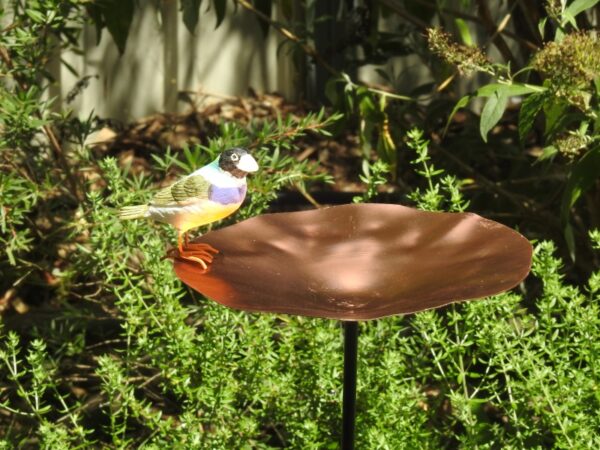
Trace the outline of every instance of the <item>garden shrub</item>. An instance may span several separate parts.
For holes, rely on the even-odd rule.
[[[474,181],[451,175],[436,146],[425,139],[434,132],[400,130],[414,110],[398,108],[406,100],[354,82],[347,74],[333,77],[328,90],[332,97],[343,84],[344,117],[319,111],[300,117],[240,124],[226,123],[203,145],[153,154],[146,170],[137,171],[129,164],[84,145],[86,138],[104,122],[99,118],[78,119],[67,112],[55,113],[44,95],[51,83],[42,64],[56,47],[76,47],[76,36],[87,16],[80,1],[2,2],[0,9],[0,244],[6,249],[0,260],[0,307],[5,309],[0,328],[0,448],[76,449],[81,448],[339,448],[342,393],[342,329],[336,321],[233,311],[208,300],[179,283],[164,252],[176,239],[173,228],[145,221],[120,222],[115,211],[121,206],[147,201],[162,181],[198,168],[229,146],[251,145],[263,169],[250,180],[249,199],[240,212],[216,227],[265,212],[283,189],[294,188],[305,194],[313,183],[324,184],[333,179],[314,161],[297,161],[296,140],[306,134],[326,136],[333,127],[356,127],[364,158],[360,178],[365,188],[352,201],[380,201],[385,186],[399,186],[392,199],[428,210],[465,211],[474,203],[468,188]],[[359,342],[357,448],[596,448],[600,443],[598,379],[600,271],[597,267],[600,231],[591,231],[585,213],[579,217],[579,231],[586,228],[594,255],[574,274],[572,261],[559,257],[559,242],[537,239],[531,276],[513,291],[486,299],[448,306],[439,310],[360,323]],[[598,154],[596,125],[589,120],[597,110],[597,64],[587,58],[583,68],[575,64],[555,73],[562,48],[575,41],[574,61],[598,43],[594,34],[570,30],[581,5],[595,2],[546,2],[560,31],[531,64],[548,78],[541,87],[568,97],[568,110],[577,124],[576,130],[563,124],[543,137],[578,160],[569,167],[568,201],[585,187],[589,195],[598,174],[586,172],[586,155]],[[476,93],[492,102],[481,119],[486,137],[506,100],[510,72],[493,65],[469,48],[469,70],[491,70],[495,76],[509,76]],[[555,118],[557,98],[528,93],[526,113],[517,126],[523,139],[531,131],[537,113]],[[127,42],[123,30],[109,26],[111,1],[90,12],[98,26],[107,26],[121,47]],[[585,146],[568,153],[556,142],[567,135],[580,137]],[[185,2],[186,25],[195,28],[194,9],[200,2]],[[582,69],[576,84],[578,96],[569,98],[569,78],[577,67]],[[437,47],[464,51],[443,34]],[[544,190],[544,178],[534,171],[532,176]]]

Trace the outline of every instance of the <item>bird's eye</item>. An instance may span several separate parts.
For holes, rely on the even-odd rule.
[[[239,156],[238,155],[234,153],[234,154],[231,155],[231,160],[233,161],[237,161],[239,160]]]

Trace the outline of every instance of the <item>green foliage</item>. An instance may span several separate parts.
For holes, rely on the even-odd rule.
[[[500,120],[505,110],[508,103],[508,93],[506,88],[496,90],[492,95],[489,96],[481,113],[480,130],[483,140],[487,142],[487,137],[488,133]]]
[[[66,118],[53,116],[50,112],[51,100],[43,100],[45,92],[51,82],[43,66],[52,52],[58,47],[70,48],[83,19],[77,12],[78,2],[44,0],[28,2],[11,2],[10,9],[0,9],[0,24],[4,25],[9,19],[13,22],[0,33],[0,243],[6,250],[7,258],[0,259],[0,271],[7,271],[2,281],[2,287],[9,288],[34,270],[45,270],[44,263],[24,256],[33,250],[46,224],[41,222],[37,214],[42,203],[48,205],[57,197],[64,194],[72,196],[78,191],[72,183],[70,194],[66,187],[72,180],[72,169],[62,148],[56,137],[55,125],[61,125]]]
[[[363,159],[361,177],[365,191],[353,201],[377,201],[379,193],[404,175],[406,187],[393,200],[404,201],[403,193],[422,210],[463,212],[470,206],[465,197],[466,182],[451,175],[455,169],[439,159],[438,135],[413,127],[416,122],[445,124],[431,112],[437,103],[428,96],[429,117],[420,109],[418,92],[407,97],[396,94],[403,79],[379,67],[380,74],[394,89],[367,86],[342,73],[333,74],[326,93],[344,115],[317,113],[274,121],[255,121],[246,126],[225,122],[206,144],[153,155],[154,164],[142,172],[82,145],[95,123],[50,112],[51,103],[43,100],[49,82],[42,65],[56,46],[73,46],[87,10],[99,30],[105,26],[123,52],[136,3],[42,1],[10,2],[11,10],[1,10],[0,43],[0,241],[7,253],[0,261],[2,306],[23,295],[32,311],[6,315],[0,333],[0,448],[338,448],[342,381],[342,333],[336,321],[235,312],[202,298],[179,283],[163,254],[175,237],[171,227],[144,221],[119,222],[116,213],[119,207],[147,200],[163,181],[203,166],[227,146],[249,146],[263,169],[250,179],[249,200],[232,221],[264,213],[282,189],[296,189],[310,198],[310,185],[332,180],[318,163],[296,160],[295,139],[307,134],[328,135],[330,129],[355,126]],[[540,239],[535,247],[533,277],[513,292],[415,315],[361,323],[358,385],[357,448],[596,448],[599,444],[598,355],[600,272],[595,266],[579,279],[565,270],[554,243]],[[569,155],[565,212],[597,181],[597,66],[587,53],[597,46],[594,35],[576,31],[575,17],[596,1],[576,0],[572,2],[550,1],[545,4],[559,32],[532,66],[547,78],[542,85],[527,84],[521,74],[486,60],[465,23],[455,20],[465,45],[454,44],[438,30],[437,54],[450,54],[463,72],[482,71],[496,80],[457,102],[453,114],[473,97],[485,98],[478,132],[490,141],[513,96],[524,96],[518,126],[520,139],[528,139],[542,116],[547,157]],[[370,24],[361,51],[365,58],[350,69],[383,62],[403,52],[425,53],[405,43],[421,31],[382,33]],[[197,27],[200,1],[183,1],[183,22],[191,32]],[[218,0],[203,3],[216,10],[217,26],[235,9]],[[439,15],[406,4],[407,16],[427,20]],[[600,230],[589,231],[590,249],[600,251]],[[314,37],[310,29],[295,45],[300,48]],[[270,1],[253,3],[262,13],[269,12]],[[570,64],[560,67],[560,51],[569,54]],[[282,15],[288,17],[289,4],[282,3]],[[388,9],[378,6],[377,15],[389,14]],[[473,168],[486,166],[474,157]]]
[[[600,42],[595,31],[579,31],[575,17],[598,2],[575,0],[567,6],[565,2],[550,1],[546,4],[550,19],[559,26],[554,38],[534,54],[529,65],[513,74],[509,65],[471,65],[477,71],[491,75],[499,81],[479,88],[474,95],[465,97],[457,103],[451,116],[468,102],[467,98],[478,97],[488,97],[481,113],[480,133],[486,143],[488,134],[504,115],[510,96],[525,95],[519,117],[518,130],[521,141],[525,142],[538,116],[545,116],[544,136],[547,143],[539,159],[552,159],[561,154],[570,161],[579,160],[568,168],[568,180],[563,196],[561,214],[565,238],[572,257],[575,253],[575,240],[569,218],[571,210],[580,195],[592,186],[600,175],[594,162],[599,136],[598,123],[600,98],[598,87],[600,76],[600,64],[596,56],[600,50]],[[430,32],[430,48],[447,61],[460,67],[473,59],[457,44],[449,43],[446,35],[432,28]],[[536,70],[545,81],[538,86],[516,82],[518,76]],[[540,24],[540,29],[545,28],[546,18]]]
[[[31,418],[30,438],[38,439],[42,447],[92,445],[92,436],[112,448],[148,447],[225,448],[249,446],[336,447],[341,389],[341,331],[334,321],[235,312],[204,300],[183,288],[162,256],[165,241],[149,222],[118,222],[111,207],[138,199],[150,186],[127,175],[112,158],[101,163],[108,191],[89,191],[89,212],[78,226],[91,232],[89,241],[79,250],[75,264],[84,274],[104,280],[98,300],[108,305],[114,301],[121,329],[117,340],[96,357],[92,374],[100,381],[100,409],[61,393],[67,381],[56,369],[67,362],[50,358],[43,342],[35,339],[23,350],[15,333],[6,334],[0,355],[11,387],[2,393],[2,408]],[[458,447],[587,447],[596,445],[598,427],[595,359],[600,349],[595,337],[600,330],[597,294],[587,294],[565,282],[551,242],[537,245],[533,270],[544,288],[528,310],[519,294],[504,294],[484,301],[449,307],[442,311],[379,320],[360,325],[358,445],[368,448],[439,448],[449,442]],[[15,443],[23,431],[12,430],[6,438]],[[96,417],[96,426],[82,425],[83,418]],[[592,236],[597,247],[600,243],[597,231]],[[61,418],[58,428],[48,425]],[[456,207],[462,203],[443,199]],[[598,292],[598,272],[593,279]],[[411,137],[419,142],[417,131]]]
[[[118,207],[147,199],[157,187],[152,173],[132,175],[128,166],[121,167],[113,157],[98,161],[94,153],[80,144],[57,158],[41,127],[62,125],[62,118],[48,114],[48,104],[40,101],[40,90],[27,89],[17,83],[0,85],[8,95],[2,97],[1,130],[3,172],[1,176],[2,210],[2,240],[8,251],[2,267],[14,266],[3,281],[3,294],[34,282],[38,270],[54,277],[55,295],[65,309],[47,323],[40,321],[19,336],[14,331],[1,333],[0,370],[4,381],[0,393],[0,407],[17,421],[0,423],[4,445],[14,449],[30,445],[42,448],[236,448],[265,444],[273,440],[317,446],[332,438],[319,425],[336,420],[337,394],[327,386],[319,387],[318,367],[335,376],[340,361],[332,357],[329,368],[321,364],[318,349],[339,348],[338,333],[319,331],[321,338],[307,343],[306,329],[320,330],[321,323],[273,317],[257,317],[226,311],[199,298],[181,286],[164,255],[166,242],[174,241],[173,229],[142,221],[123,223],[115,215]],[[206,145],[187,148],[178,154],[155,155],[156,173],[188,172],[212,160],[223,148],[238,145],[251,146],[263,169],[250,183],[250,200],[235,220],[264,212],[283,187],[307,190],[310,182],[330,179],[314,163],[295,161],[293,140],[306,133],[327,135],[327,127],[339,117],[318,112],[298,119],[282,118],[276,123],[253,122],[246,128],[223,122],[219,135]],[[84,186],[83,176],[75,178],[85,197],[78,200],[65,182],[68,174],[61,170],[62,161],[93,175]],[[64,129],[68,138],[81,144],[92,127],[75,121],[72,129]],[[93,337],[95,324],[110,324],[99,336]],[[306,402],[319,388],[323,394],[316,401]],[[304,419],[287,422],[292,412]],[[60,254],[58,267],[47,267]],[[290,378],[289,366],[298,367]],[[75,297],[81,301],[78,305],[69,304]],[[10,69],[18,70],[16,59]],[[38,251],[49,260],[40,260]],[[304,429],[311,421],[312,431]]]
[[[0,212],[0,243],[6,251],[9,263],[13,266],[17,264],[16,259],[16,255],[23,251],[30,250],[32,240],[31,231],[24,226],[27,214],[35,205],[38,199],[37,189],[37,185],[24,178],[17,176],[10,176],[4,173],[0,173],[0,196],[3,200]]]
[[[416,153],[416,157],[410,163],[419,167],[415,170],[428,183],[426,188],[423,192],[420,188],[416,188],[407,197],[414,201],[420,210],[435,211],[446,210],[456,212],[463,212],[469,207],[469,201],[464,199],[460,189],[463,183],[457,180],[454,176],[450,175],[440,178],[444,171],[443,169],[437,169],[430,161],[428,146],[429,142],[424,139],[422,130],[414,129],[407,133],[407,146]]]
[[[358,131],[361,147],[366,159],[374,148],[378,156],[384,163],[390,166],[389,171],[393,177],[397,170],[397,146],[394,136],[398,131],[395,126],[391,125],[388,107],[392,101],[411,101],[411,98],[371,88],[354,83],[347,74],[343,73],[338,77],[334,77],[329,80],[325,89],[325,93],[336,109],[343,111],[345,117],[356,114],[359,119]]]
[[[359,177],[362,182],[366,185],[366,191],[360,196],[356,196],[352,199],[354,203],[362,203],[367,202],[375,197],[378,192],[378,186],[384,185],[387,181],[387,176],[390,170],[388,165],[379,159],[373,163],[369,163],[368,160],[363,160],[362,165],[362,173]]]
[[[135,12],[136,4],[135,0],[94,0],[86,3],[85,7],[96,28],[98,41],[100,41],[102,31],[105,27],[110,34],[120,53],[124,53],[128,37]],[[193,34],[196,29],[200,15],[200,9],[202,5],[202,0],[181,0],[182,20],[188,31]],[[227,6],[228,0],[209,0],[210,8],[214,9],[216,17],[215,29],[221,25],[227,14]],[[258,2],[265,12],[270,11],[270,3],[265,5]]]
[[[220,136],[210,141],[209,145],[183,149],[183,161],[168,151],[164,157],[152,155],[161,170],[167,171],[174,165],[182,169],[184,173],[189,173],[213,160],[224,147],[239,146],[254,149],[255,157],[261,161],[261,170],[249,179],[249,190],[252,201],[244,206],[236,216],[237,220],[250,217],[264,212],[282,189],[290,185],[302,193],[306,193],[306,182],[331,182],[331,177],[326,173],[320,171],[317,165],[306,160],[298,163],[293,156],[293,140],[310,132],[326,136],[330,135],[327,129],[340,118],[339,114],[326,117],[323,109],[317,113],[310,113],[298,120],[291,117],[281,119],[276,123],[265,122],[259,123],[251,123],[247,131],[233,123],[225,123],[220,128]]]

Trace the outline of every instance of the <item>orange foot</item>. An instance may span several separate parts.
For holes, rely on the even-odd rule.
[[[175,258],[176,257],[197,262],[202,266],[204,270],[207,270],[208,264],[212,263],[214,256],[212,255],[219,253],[219,251],[210,245],[202,243],[188,243],[184,246],[170,249],[167,253],[167,257]]]

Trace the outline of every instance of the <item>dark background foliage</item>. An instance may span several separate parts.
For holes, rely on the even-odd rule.
[[[53,107],[48,92],[54,81],[47,68],[57,48],[77,50],[83,26],[94,25],[100,39],[112,38],[121,52],[130,44],[129,30],[139,6],[135,1],[4,0],[0,6],[0,241],[6,250],[0,260],[0,445],[4,448],[338,448],[341,393],[341,333],[337,323],[325,320],[241,313],[218,306],[180,285],[164,255],[175,233],[167,227],[143,221],[120,223],[114,212],[121,206],[147,200],[155,189],[210,161],[224,148],[235,145],[250,146],[263,168],[251,181],[249,200],[238,214],[216,227],[268,211],[292,210],[353,201],[404,203],[428,210],[473,211],[516,228],[536,245],[532,275],[514,291],[481,301],[408,316],[362,323],[360,340],[357,432],[359,448],[595,448],[599,443],[598,341],[600,147],[598,143],[600,80],[597,0],[505,1],[497,11],[485,1],[435,2],[426,0],[314,1],[181,0],[182,23],[193,33],[205,8],[214,9],[217,27],[242,10],[252,13],[264,32],[284,36],[280,51],[292,52],[299,75],[298,102],[287,102],[277,95],[255,95],[178,115],[164,114],[115,127],[109,117],[82,117]],[[425,83],[407,73],[393,73],[391,59],[413,55],[432,80]],[[115,137],[102,145],[88,145],[90,134],[112,126]],[[378,82],[359,79],[364,67],[375,67]],[[73,96],[87,85],[83,76]],[[283,12],[273,20],[275,6]]]

